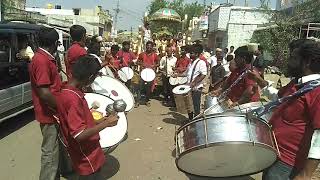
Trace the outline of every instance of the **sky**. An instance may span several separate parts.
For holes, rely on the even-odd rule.
[[[141,20],[150,3],[153,0],[120,0],[120,10],[118,22],[118,28],[116,29],[128,30],[132,27],[137,30],[138,25],[142,24]],[[49,3],[58,5],[56,4],[62,5],[62,9],[83,8],[93,8],[96,6],[101,5],[105,9],[109,10],[114,17],[114,10],[117,4],[117,0],[27,0],[27,7],[45,7]],[[249,6],[260,6],[260,0],[246,0],[249,2]],[[206,3],[209,4],[212,2],[218,4],[227,2],[227,0],[206,0]],[[244,0],[236,0],[236,5],[244,5]],[[276,0],[270,0],[273,8],[275,7]],[[192,2],[196,2],[197,0],[185,0],[186,3]],[[203,0],[198,0],[199,3],[203,4]],[[230,0],[231,3],[234,0]],[[171,0],[169,1],[175,1]]]

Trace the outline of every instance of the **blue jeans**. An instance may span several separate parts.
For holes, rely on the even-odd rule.
[[[201,99],[202,89],[198,89],[200,90],[193,90],[192,93],[192,97],[194,109],[194,117],[200,114]]]
[[[263,172],[263,175],[262,180],[287,180],[291,179],[296,175],[297,175],[293,167],[282,162],[278,160],[270,167]]]

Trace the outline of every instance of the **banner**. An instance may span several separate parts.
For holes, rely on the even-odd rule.
[[[199,25],[199,29],[200,31],[204,30],[208,30],[208,16],[201,16],[200,18]]]

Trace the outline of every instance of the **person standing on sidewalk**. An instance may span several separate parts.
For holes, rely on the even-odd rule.
[[[56,101],[53,95],[54,92],[60,91],[61,85],[61,81],[53,54],[55,53],[57,49],[59,36],[56,30],[49,28],[41,28],[39,34],[39,40],[40,46],[34,56],[29,68],[33,102],[36,120],[40,123],[40,127],[43,138],[41,148],[41,161],[40,180],[53,180],[60,179],[59,168],[59,147],[58,130],[56,126],[56,122],[53,116],[56,108]]]

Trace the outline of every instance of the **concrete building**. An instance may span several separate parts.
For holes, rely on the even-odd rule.
[[[222,5],[212,11],[209,15],[208,48],[223,48],[233,46],[237,47],[248,44],[252,37],[254,31],[260,26],[269,22],[269,16],[265,10],[257,8],[247,7],[234,6],[230,5]]]
[[[108,11],[103,10],[101,6],[97,6],[96,8],[92,9],[59,9],[37,8],[26,8],[27,11],[38,12],[48,17],[48,24],[55,26],[63,25],[65,27],[69,27],[73,24],[77,24],[81,25],[85,27],[88,35],[96,35],[107,36],[111,33],[112,25],[112,18]]]
[[[34,23],[44,23],[47,21],[46,17],[38,13],[30,12],[25,11],[26,1],[27,0],[0,0],[0,21],[26,21]]]

